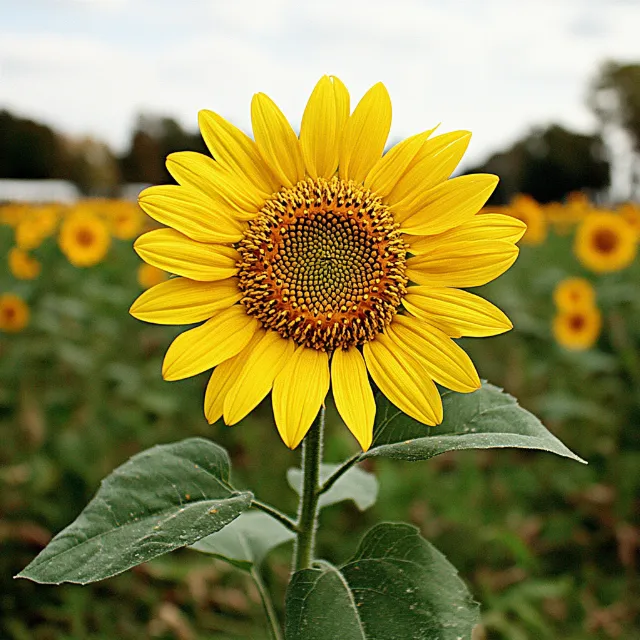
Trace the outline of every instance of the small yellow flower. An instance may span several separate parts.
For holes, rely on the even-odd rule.
[[[522,244],[537,245],[541,244],[545,241],[547,233],[547,224],[541,208],[533,198],[527,195],[522,194],[515,197],[507,210],[508,214],[520,220],[525,223],[527,228],[522,239]]]
[[[138,319],[163,324],[202,324],[179,335],[170,346],[162,366],[165,380],[180,380],[214,368],[205,394],[205,414],[211,424],[223,416],[227,425],[239,422],[271,391],[276,426],[285,444],[293,449],[302,441],[332,386],[335,403],[344,422],[365,451],[371,446],[376,407],[369,376],[381,392],[401,410],[427,426],[442,422],[443,409],[436,383],[460,392],[473,392],[481,383],[469,356],[452,338],[495,335],[511,329],[510,320],[489,302],[460,288],[480,286],[498,277],[516,261],[523,224],[503,214],[478,214],[497,184],[497,176],[482,174],[449,178],[469,145],[470,133],[462,130],[431,137],[432,129],[400,142],[383,155],[391,124],[391,101],[383,84],[372,86],[351,113],[348,90],[337,78],[325,76],[318,82],[304,110],[299,138],[276,104],[264,94],[254,96],[251,107],[254,141],[213,111],[200,112],[200,129],[213,158],[193,152],[171,153],[166,165],[179,185],[151,187],[139,196],[142,210],[168,227],[146,233],[135,242],[135,249],[146,262],[178,276],[143,292],[130,311]]]
[[[8,262],[11,273],[18,279],[29,280],[36,278],[40,274],[41,268],[39,261],[28,254],[28,253],[17,247],[13,247],[9,250],[8,257]]]
[[[163,282],[168,279],[168,274],[162,270],[149,264],[143,263],[138,267],[137,278],[141,288],[148,289]]]
[[[640,206],[636,203],[625,203],[619,207],[617,213],[631,226],[635,233],[636,239],[640,239]]]
[[[562,346],[571,350],[586,350],[593,346],[599,336],[602,322],[600,312],[596,306],[588,306],[580,308],[576,308],[559,312],[553,320],[553,331],[556,341]]]
[[[30,314],[29,309],[26,303],[17,295],[10,293],[0,294],[0,330],[9,333],[16,333],[21,331],[28,325]]]
[[[574,249],[577,258],[586,268],[599,273],[618,271],[627,267],[632,263],[636,255],[637,247],[636,237],[633,229],[621,216],[611,213],[600,212],[590,214],[580,225],[576,234]]]
[[[112,235],[118,239],[129,240],[138,236],[143,226],[144,220],[143,213],[137,204],[125,201],[116,201],[111,203],[108,209],[107,218],[109,222]]]
[[[99,263],[107,254],[111,240],[106,223],[96,215],[86,210],[76,210],[68,215],[62,224],[58,241],[61,249],[71,264],[77,267],[88,267]]]
[[[595,292],[589,281],[583,278],[579,278],[575,277],[566,279],[560,282],[556,287],[553,294],[554,301],[558,309],[562,311],[570,311],[577,308],[593,307],[595,303]]]

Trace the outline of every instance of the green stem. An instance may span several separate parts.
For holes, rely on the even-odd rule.
[[[251,507],[263,511],[278,521],[291,531],[297,532],[298,530],[296,523],[286,515],[270,505],[254,499],[251,504]]]
[[[314,557],[318,512],[320,465],[322,458],[322,451],[325,414],[325,410],[322,406],[317,417],[303,441],[302,446],[302,469],[303,483],[299,505],[297,526],[298,530],[294,552],[293,570],[297,571],[311,567]]]
[[[318,490],[318,494],[319,496],[329,491],[334,484],[353,466],[361,461],[361,453],[357,453],[343,463],[324,483]]]
[[[259,593],[264,609],[267,618],[269,622],[269,626],[273,640],[284,640],[279,622],[269,593],[262,579],[258,570],[254,567],[250,572]]]

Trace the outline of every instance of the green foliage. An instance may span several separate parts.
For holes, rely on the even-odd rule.
[[[293,540],[295,534],[279,522],[263,512],[249,511],[241,514],[234,520],[219,531],[203,538],[190,545],[191,549],[215,556],[232,564],[237,567],[246,571],[251,571],[255,565],[260,565],[271,550],[283,543]]]
[[[543,450],[584,462],[549,432],[535,416],[518,405],[516,400],[495,386],[485,382],[481,389],[467,395],[446,391],[442,394],[445,420],[439,425],[430,429],[425,437],[425,426],[396,409],[384,396],[379,395],[377,403],[376,424],[373,447],[361,457],[387,457],[412,461],[425,460],[448,451],[471,449],[503,448],[510,447]]]
[[[236,492],[229,485],[229,459],[224,449],[204,439],[193,438],[171,445],[157,446],[135,456],[105,479],[95,497],[73,523],[57,535],[45,549],[17,576],[43,583],[71,582],[85,584],[110,577],[160,555],[188,545],[224,527],[250,506],[252,494],[248,492]]]
[[[339,569],[327,563],[295,573],[287,591],[286,640],[325,640],[330,637],[345,640],[390,640],[412,638],[416,640],[456,640],[470,637],[473,626],[479,621],[478,608],[454,568],[441,553],[420,536],[416,528],[402,524],[379,524],[366,534],[353,558]]]
[[[330,489],[321,495],[319,502],[320,508],[348,500],[352,500],[360,511],[364,511],[375,504],[378,492],[378,483],[374,475],[354,466],[347,471],[332,485]],[[302,472],[298,467],[287,470],[287,480],[296,493],[300,496],[302,484]],[[322,464],[320,470],[320,483],[324,484],[342,465]]]

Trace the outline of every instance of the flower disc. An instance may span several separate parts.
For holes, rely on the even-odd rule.
[[[389,209],[379,198],[363,187],[336,177],[330,180],[309,178],[288,189],[283,189],[270,199],[250,225],[239,245],[239,285],[248,314],[257,317],[265,328],[275,330],[284,338],[291,338],[298,344],[328,352],[363,344],[372,339],[391,322],[406,291],[405,261],[406,248]]]

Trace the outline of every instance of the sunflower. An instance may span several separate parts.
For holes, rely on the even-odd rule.
[[[211,110],[199,112],[200,131],[214,159],[191,151],[168,155],[167,167],[179,185],[150,187],[140,195],[140,205],[148,215],[171,228],[153,230],[140,237],[133,246],[144,261],[179,276],[142,293],[130,310],[138,319],[163,324],[204,323],[179,335],[169,347],[162,366],[165,380],[179,380],[214,368],[205,393],[205,414],[210,424],[222,417],[230,425],[242,420],[271,390],[276,426],[285,444],[294,449],[306,434],[331,388],[338,412],[363,449],[371,445],[375,405],[370,379],[399,409],[426,425],[437,425],[443,418],[437,383],[461,392],[471,392],[481,385],[471,359],[451,338],[500,334],[512,327],[504,313],[480,297],[458,289],[486,284],[511,267],[519,252],[514,243],[524,234],[523,223],[500,214],[476,215],[497,185],[496,176],[481,174],[448,179],[468,147],[470,132],[458,131],[432,137],[432,130],[408,138],[383,154],[391,123],[391,102],[383,84],[372,86],[351,114],[348,90],[337,78],[324,76],[314,88],[303,115],[299,138],[275,103],[263,93],[255,95],[250,108],[255,141]]]
[[[123,201],[110,202],[107,211],[107,218],[109,222],[112,235],[119,239],[126,240],[130,240],[139,235],[142,229],[144,221],[142,212],[135,203]]]
[[[579,260],[586,268],[599,273],[618,271],[628,267],[634,260],[637,249],[637,245],[634,230],[624,218],[612,213],[601,212],[590,214],[580,225],[576,234],[574,249],[576,255]]]
[[[553,323],[553,331],[556,341],[562,346],[571,350],[586,350],[593,346],[600,333],[602,321],[599,309],[595,306],[586,306],[560,311],[555,317]]]
[[[39,261],[28,254],[28,253],[17,247],[13,247],[9,250],[8,257],[8,262],[11,273],[18,279],[29,280],[36,278],[40,274],[41,268]]]
[[[30,314],[28,306],[20,297],[15,294],[10,293],[0,294],[0,331],[11,333],[16,333],[21,331],[25,328],[29,321]]]
[[[61,226],[59,238],[59,246],[71,264],[77,267],[86,267],[95,265],[103,259],[108,251],[111,240],[106,223],[100,218],[86,209],[82,208],[74,211],[67,216]]]
[[[508,213],[512,216],[526,224],[526,231],[522,239],[523,244],[536,245],[542,244],[545,240],[547,235],[547,224],[543,211],[538,203],[531,197],[524,194],[520,194],[515,197],[508,209]]]
[[[137,273],[137,278],[138,282],[143,289],[148,289],[167,280],[168,274],[162,270],[149,264],[144,263],[139,266]]]
[[[583,278],[573,277],[575,278],[568,278],[560,282],[556,287],[553,294],[554,301],[558,309],[562,311],[569,311],[577,308],[592,307],[595,303],[595,292],[590,282]]]

